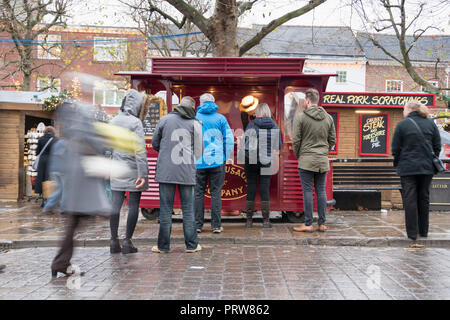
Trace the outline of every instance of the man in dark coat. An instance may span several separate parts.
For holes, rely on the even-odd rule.
[[[401,177],[402,191],[402,197],[405,213],[405,217],[407,236],[415,242],[418,235],[426,237],[428,233],[429,215],[429,190],[433,175],[436,173],[432,160],[432,152],[438,157],[441,149],[441,141],[439,131],[435,124],[431,119],[427,118],[428,112],[426,107],[415,101],[411,101],[405,105],[404,112],[405,119],[399,122],[395,130],[392,145],[392,153],[394,157],[394,165],[397,169],[397,174]],[[418,129],[413,121],[417,123]],[[422,133],[419,133],[419,127]]]
[[[55,129],[51,126],[46,126],[45,131],[44,129],[44,134],[38,141],[36,152],[38,156],[39,155],[49,140],[52,139],[39,158],[38,168],[37,170],[38,174],[36,180],[35,187],[35,191],[38,195],[43,193],[43,189],[42,185],[44,181],[49,181],[49,174],[48,167],[50,154],[52,145],[56,142]]]

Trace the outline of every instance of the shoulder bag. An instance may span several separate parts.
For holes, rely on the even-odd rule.
[[[37,171],[39,163],[40,156],[41,156],[46,149],[49,144],[53,139],[53,138],[54,137],[50,138],[48,142],[46,143],[44,147],[36,158],[33,164],[32,165],[33,170]]]
[[[427,151],[428,152],[426,153],[431,155],[433,165],[437,173],[445,171],[445,167],[443,163],[434,153],[432,149],[428,143],[427,144],[426,139],[422,131],[415,121],[411,118],[407,118],[412,121],[418,130],[419,133],[421,137],[423,142],[422,146],[423,145]]]

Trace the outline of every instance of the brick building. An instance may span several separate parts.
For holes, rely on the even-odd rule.
[[[147,65],[146,55],[147,43],[138,30],[130,28],[95,27],[74,27],[65,28],[59,27],[52,28],[48,34],[37,39],[40,44],[33,45],[34,66],[43,65],[32,74],[30,90],[42,92],[49,91],[57,93],[64,89],[71,90],[78,86],[81,94],[80,99],[103,107],[107,113],[113,113],[118,110],[127,84],[123,77],[114,76],[115,72],[122,70],[145,70]],[[16,85],[5,90],[15,90],[20,87],[23,79],[20,73],[16,74],[0,82],[0,86],[11,85]],[[7,52],[12,50],[12,44],[3,43],[0,47],[0,52]],[[91,77],[78,76],[74,73],[87,74]],[[11,60],[18,57],[10,54],[7,59]],[[7,38],[8,34],[0,34],[0,38]],[[12,69],[0,71],[5,75]]]

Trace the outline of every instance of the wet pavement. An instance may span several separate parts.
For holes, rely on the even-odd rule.
[[[264,299],[277,300],[349,299],[354,300],[383,299],[431,299],[442,300],[450,298],[450,249],[424,248],[420,249],[351,247],[293,246],[206,245],[200,253],[186,254],[182,245],[176,245],[170,254],[153,254],[149,246],[141,247],[137,254],[124,255],[120,254],[110,255],[108,248],[76,248],[72,263],[86,273],[82,278],[78,276],[51,278],[50,265],[57,248],[37,248],[17,249],[0,252],[0,262],[8,267],[0,274],[0,300],[11,299],[42,300],[103,299],[131,300],[135,299],[242,300]]]
[[[282,222],[278,219],[273,219],[273,229],[263,229],[259,213],[252,229],[245,229],[245,221],[243,217],[223,217],[224,232],[220,234],[213,234],[208,220],[205,224],[203,232],[199,234],[201,244],[236,244],[259,245],[341,245],[381,247],[389,246],[400,247],[408,246],[409,241],[406,237],[404,223],[404,211],[379,212],[359,211],[332,211],[327,214],[327,225],[330,229],[325,233],[298,233],[291,230],[296,224]],[[64,231],[64,221],[66,217],[58,213],[52,214],[44,214],[38,204],[25,202],[17,204],[0,204],[0,248],[17,248],[57,246]],[[110,232],[108,219],[103,217],[88,218],[78,230],[76,236],[76,246],[96,247],[109,245]],[[441,247],[450,248],[450,212],[431,212],[430,217],[430,229],[428,238],[420,238],[419,241],[430,247]],[[156,244],[159,226],[156,220],[148,220],[140,215],[134,236],[134,243],[141,245],[151,245]],[[173,243],[180,244],[184,243],[182,225],[179,215],[174,215],[175,221],[173,225],[172,234]],[[125,233],[126,215],[127,209],[124,205],[121,216],[119,233],[122,237]],[[280,215],[273,212],[271,216]]]

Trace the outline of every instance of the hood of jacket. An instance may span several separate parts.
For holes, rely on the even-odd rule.
[[[305,114],[311,118],[317,121],[320,121],[326,118],[327,113],[323,107],[320,107],[316,105],[312,105],[314,106],[311,106],[304,111]]]
[[[123,101],[122,102],[121,111],[122,111],[136,117],[139,117],[140,112],[143,101],[143,95],[137,91],[133,89],[129,89],[131,90],[128,90]]]
[[[276,127],[276,125],[272,118],[268,117],[260,117],[262,118],[257,118],[254,120],[253,121],[255,125],[259,128],[264,129],[271,129]]]
[[[205,102],[197,108],[197,112],[203,114],[211,114],[216,112],[219,108],[216,103],[215,103],[211,101],[207,101]]]
[[[194,108],[180,105],[175,108],[174,107],[174,112],[178,113],[182,118],[189,119],[195,119],[196,114]]]

